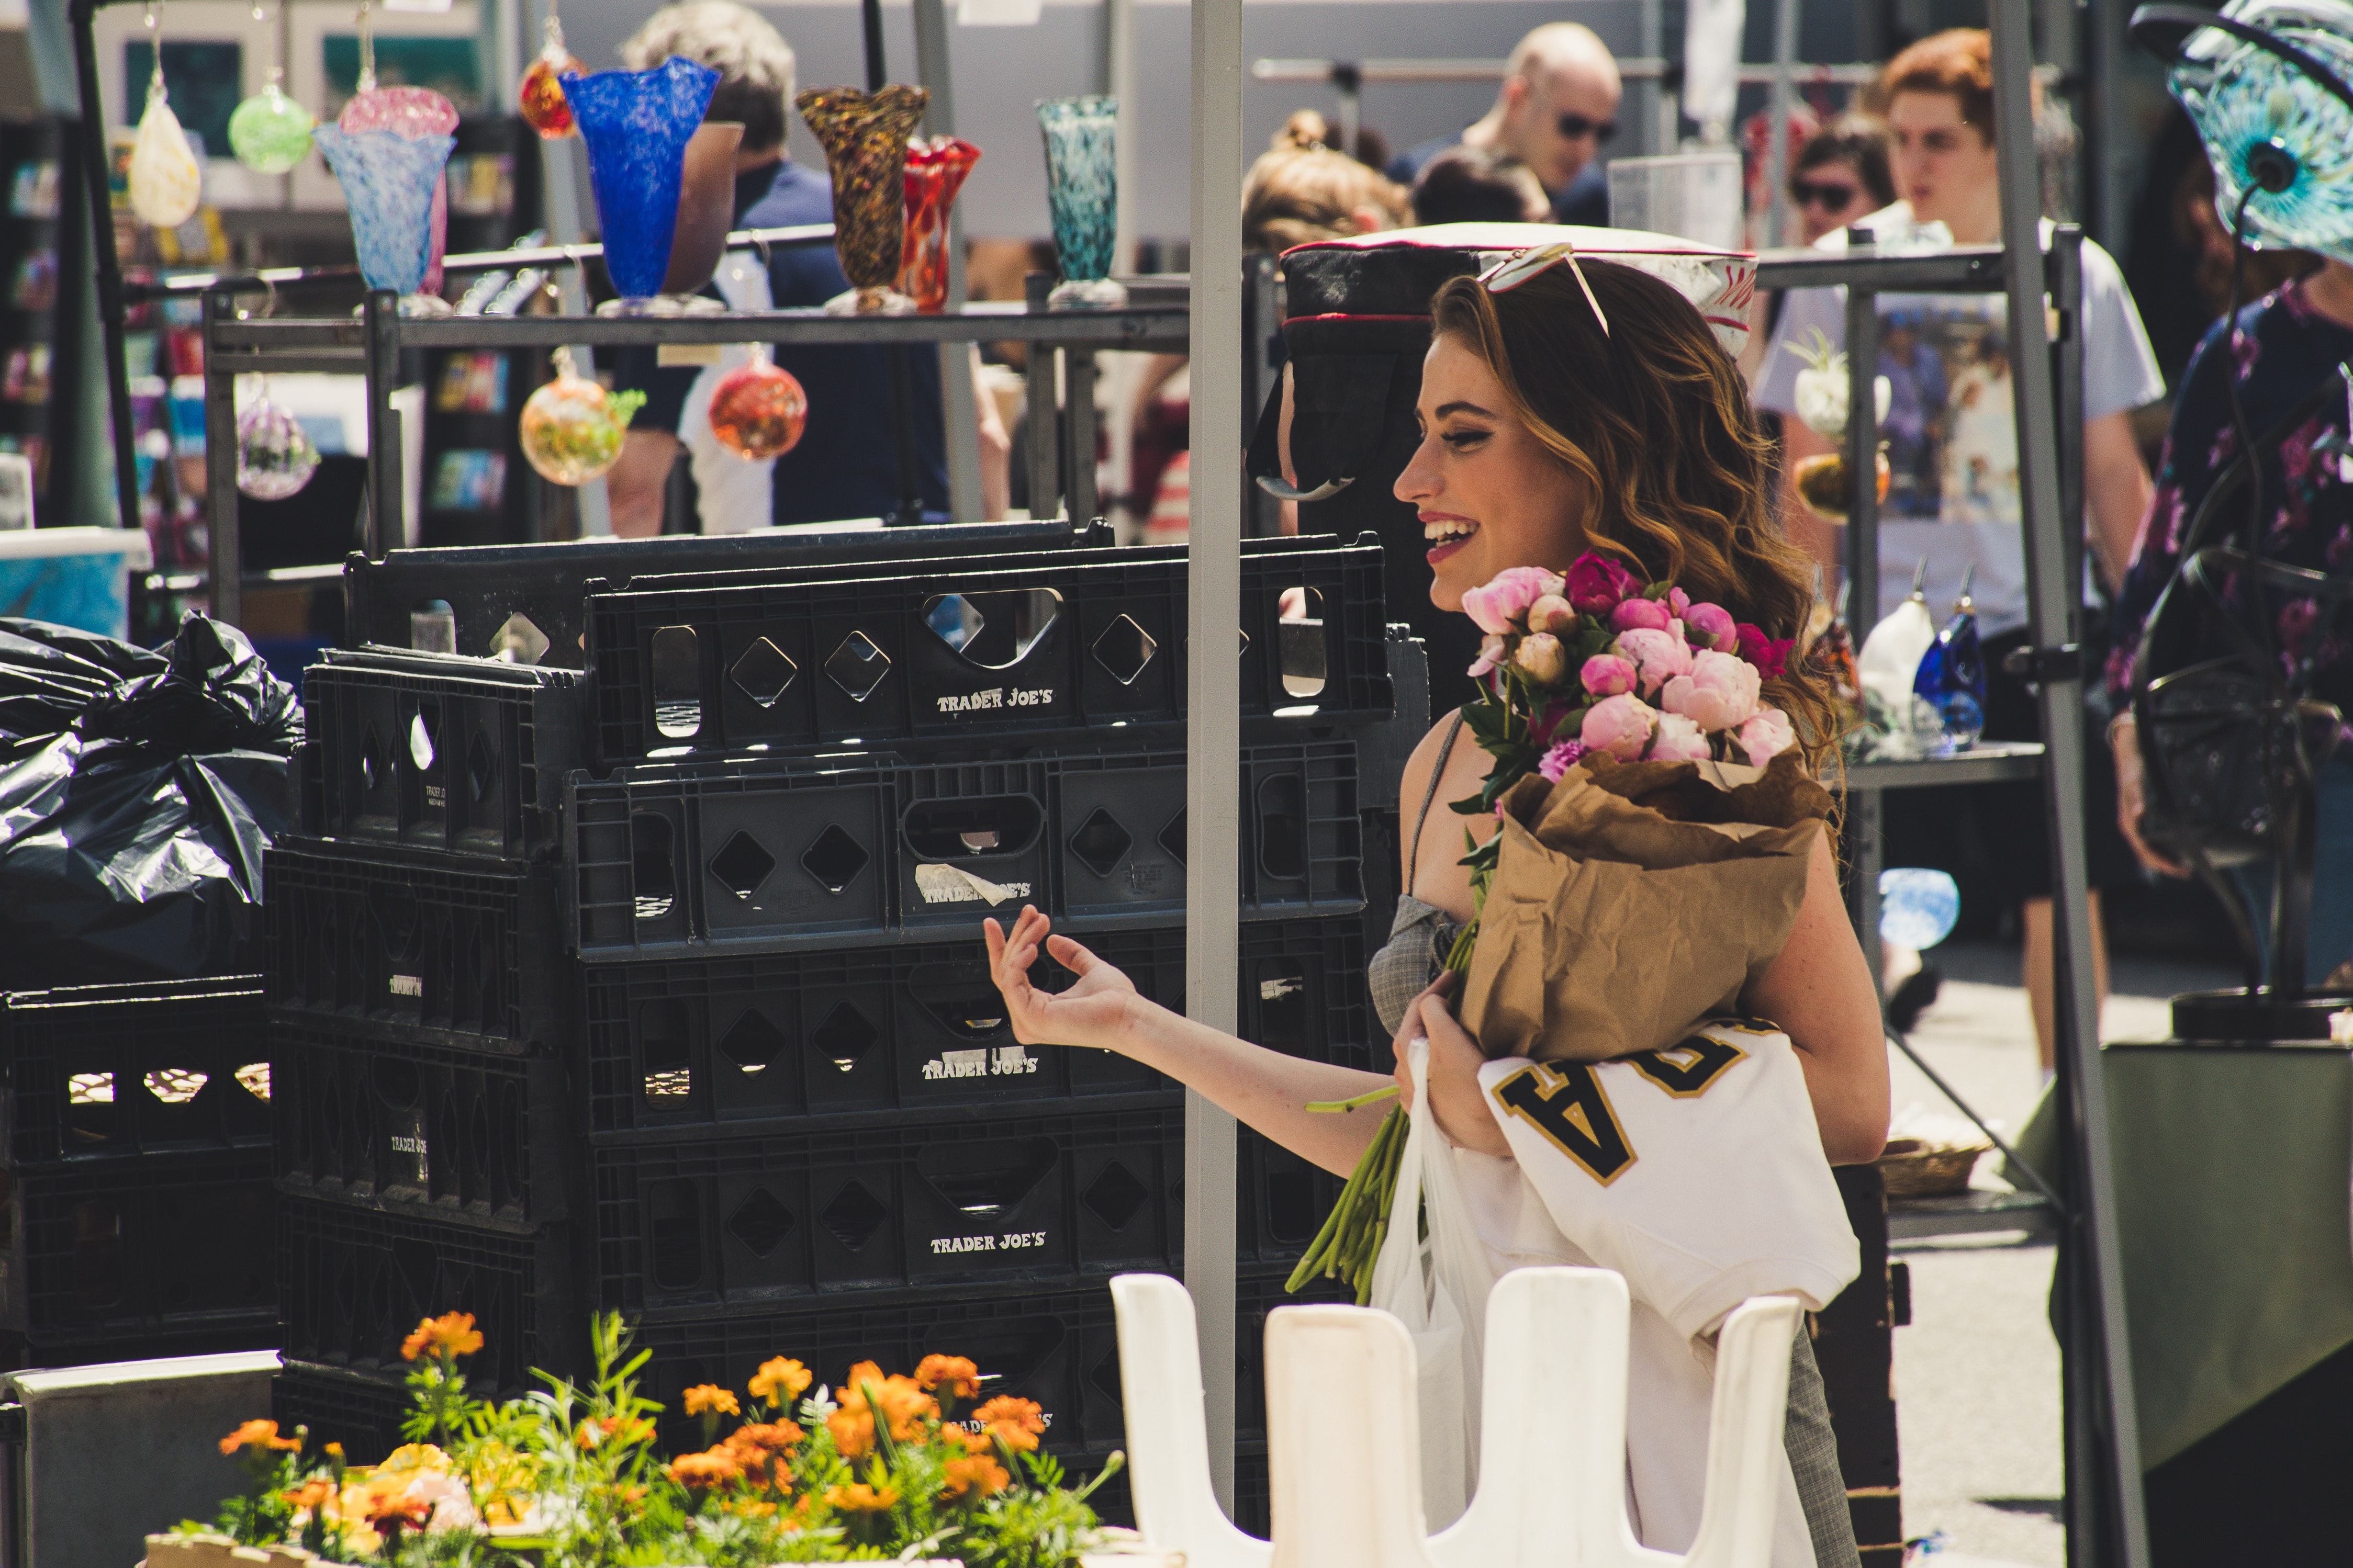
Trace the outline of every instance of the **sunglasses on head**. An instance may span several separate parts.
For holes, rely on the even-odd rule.
[[[1576,258],[1573,245],[1566,241],[1539,247],[1500,260],[1480,274],[1477,280],[1493,295],[1506,292],[1566,262],[1572,272],[1606,339],[1610,326]]]
[[[1818,205],[1834,211],[1841,210],[1852,204],[1862,194],[1860,186],[1833,181],[1822,182],[1798,180],[1790,184],[1789,189],[1792,199],[1800,207]]]
[[[1563,139],[1576,141],[1590,135],[1598,144],[1606,144],[1613,139],[1619,129],[1616,121],[1609,120],[1597,121],[1578,113],[1567,112],[1560,115],[1556,122],[1559,134]]]

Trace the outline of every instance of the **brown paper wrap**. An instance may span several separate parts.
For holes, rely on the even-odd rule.
[[[1618,763],[1606,755],[1589,756],[1556,784],[1531,775],[1503,797],[1503,842],[1483,904],[1460,1015],[1487,1057],[1596,1062],[1680,1043],[1701,1020],[1736,1012],[1739,994],[1782,951],[1804,898],[1810,856],[1832,804],[1792,750],[1764,769],[1711,763]]]

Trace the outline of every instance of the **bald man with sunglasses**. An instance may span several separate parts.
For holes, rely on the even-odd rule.
[[[1423,167],[1440,153],[1458,145],[1501,153],[1518,160],[1533,172],[1550,199],[1556,221],[1593,226],[1608,223],[1607,186],[1599,162],[1599,151],[1616,135],[1622,83],[1611,51],[1590,28],[1573,23],[1549,23],[1531,30],[1514,48],[1495,101],[1487,113],[1455,137],[1433,139],[1400,153],[1388,170],[1390,177],[1410,186]]]

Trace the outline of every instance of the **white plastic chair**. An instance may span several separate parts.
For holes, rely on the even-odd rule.
[[[1413,1349],[1400,1323],[1386,1313],[1340,1306],[1284,1307],[1269,1315],[1265,1356],[1274,1542],[1261,1542],[1233,1526],[1210,1491],[1195,1310],[1181,1285],[1164,1276],[1122,1276],[1113,1281],[1136,1521],[1149,1544],[1185,1552],[1188,1568],[1767,1568],[1771,1549],[1788,1355],[1799,1304],[1783,1297],[1751,1300],[1729,1316],[1720,1336],[1703,1520],[1687,1557],[1645,1549],[1635,1541],[1623,1505],[1629,1304],[1622,1277],[1607,1270],[1554,1268],[1516,1270],[1499,1281],[1489,1302],[1480,1488],[1461,1521],[1430,1539],[1421,1505]]]

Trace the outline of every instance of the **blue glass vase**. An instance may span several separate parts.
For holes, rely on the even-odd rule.
[[[1974,744],[1983,731],[1986,676],[1978,620],[1966,584],[1950,618],[1923,657],[1915,680],[1915,695],[1926,700],[1942,718],[1943,750],[1965,749]]]
[[[602,229],[606,266],[626,314],[640,311],[662,289],[676,227],[686,146],[702,122],[721,74],[711,68],[674,56],[649,70],[563,74],[561,83],[587,148],[593,190]]]
[[[312,135],[341,186],[350,216],[361,272],[369,287],[410,296],[420,290],[429,264],[430,212],[455,139],[445,134],[410,138],[386,128],[349,132],[335,125],[321,124]]]
[[[1044,140],[1049,176],[1050,208],[1061,283],[1050,294],[1050,305],[1066,308],[1121,308],[1126,304],[1126,290],[1110,279],[1116,229],[1117,189],[1115,155],[1116,99],[1099,95],[1040,100],[1036,105]]]

